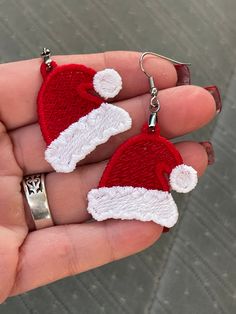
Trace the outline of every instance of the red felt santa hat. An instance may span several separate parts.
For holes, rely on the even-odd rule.
[[[97,189],[91,190],[88,195],[88,212],[98,221],[105,220],[110,218],[121,219],[135,219],[143,221],[153,221],[163,226],[170,228],[177,222],[178,216],[178,211],[174,200],[170,192],[171,189],[181,193],[186,193],[192,190],[197,184],[197,172],[191,167],[183,164],[182,158],[172,143],[159,135],[158,128],[155,133],[149,133],[145,127],[142,133],[130,139],[120,146],[111,159],[106,168]]]
[[[115,97],[122,88],[122,81],[120,75],[113,69],[107,69],[96,72],[96,71],[83,65],[73,64],[59,66],[54,62],[52,62],[52,69],[48,72],[44,64],[42,64],[41,71],[44,81],[38,95],[38,110],[39,122],[47,147],[45,153],[45,158],[57,172],[70,172],[74,170],[78,162],[83,159],[99,145],[107,141],[112,136],[125,131],[131,127],[131,119],[128,113],[121,108],[106,102],[106,99]]]

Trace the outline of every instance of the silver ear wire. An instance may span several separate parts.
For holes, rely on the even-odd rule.
[[[174,64],[185,65],[191,66],[191,63],[184,63],[170,58],[153,52],[145,52],[141,54],[139,61],[140,67],[143,72],[144,72],[147,77],[151,77],[152,76],[148,74],[144,68],[144,64],[143,66],[145,56],[150,55],[152,55],[163,59],[171,62]]]
[[[144,60],[145,56],[150,55],[156,56],[169,61],[173,63],[173,64],[186,65],[192,65],[189,63],[183,63],[178,61],[159,54],[152,52],[145,52],[140,55],[139,63],[140,67],[144,74],[148,77],[150,88],[150,93],[152,97],[151,97],[149,109],[150,111],[149,124],[148,122],[149,128],[153,133],[155,131],[155,127],[157,123],[158,118],[157,114],[160,109],[160,103],[157,96],[158,92],[158,90],[155,84],[153,76],[152,76],[148,73],[146,71],[144,67]]]

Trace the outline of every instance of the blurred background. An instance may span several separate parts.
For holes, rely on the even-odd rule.
[[[236,147],[236,103],[236,0],[122,0],[49,0],[45,1],[33,0],[0,0],[0,63],[37,57],[44,46],[50,47],[54,54],[71,54],[97,52],[108,50],[123,50],[154,51],[167,56],[192,63],[191,71],[193,84],[204,86],[215,84],[220,88],[223,100],[223,111],[212,124],[190,136],[200,141],[211,140],[214,146],[216,155],[216,164],[210,167],[198,187],[190,196],[178,199],[181,210],[181,217],[178,225],[168,233],[162,236],[160,241],[144,252],[89,272],[63,280],[10,299],[0,306],[0,314],[54,313],[111,314],[232,314],[236,313],[236,169],[235,165]]]

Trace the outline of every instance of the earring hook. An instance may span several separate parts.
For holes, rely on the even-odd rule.
[[[191,66],[191,63],[184,63],[170,58],[153,52],[145,52],[141,54],[139,61],[140,66],[141,70],[145,73],[145,75],[149,78],[153,77],[145,71],[147,70],[144,69],[144,64],[143,66],[145,56],[150,55],[151,55],[162,58],[163,59],[167,60],[175,64],[183,65],[187,65]]]
[[[149,108],[150,113],[148,125],[150,131],[154,132],[155,130],[156,125],[158,121],[158,116],[157,116],[161,106],[158,97],[158,90],[155,84],[153,76],[146,72],[143,65],[145,56],[150,55],[156,56],[169,61],[175,64],[184,65],[192,65],[189,63],[183,63],[178,61],[159,54],[152,52],[145,52],[143,53],[142,53],[139,60],[139,64],[142,71],[147,76],[149,81],[151,98]]]

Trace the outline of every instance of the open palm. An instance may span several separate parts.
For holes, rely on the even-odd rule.
[[[76,274],[137,252],[149,246],[158,239],[162,232],[162,227],[151,222],[109,220],[104,222],[91,221],[86,209],[87,205],[86,195],[92,188],[96,187],[108,160],[119,145],[128,138],[140,131],[141,127],[148,117],[148,106],[150,99],[148,81],[139,68],[138,61],[140,54],[135,52],[109,52],[101,54],[73,56],[59,56],[54,58],[58,64],[73,63],[80,63],[98,70],[113,68],[119,72],[123,81],[123,89],[115,100],[116,104],[128,111],[133,121],[132,129],[110,139],[107,143],[100,146],[84,160],[73,173],[67,174],[55,173],[44,159],[45,144],[37,122],[36,97],[41,83],[40,66],[41,60],[37,59],[0,65],[0,258],[0,301],[3,302],[8,296],[15,295],[70,275]],[[154,57],[145,59],[145,66],[153,75],[160,90],[159,97],[162,106],[159,117],[160,127],[164,136],[170,138],[180,136],[195,130],[208,123],[215,115],[216,108],[213,97],[205,89],[195,86],[176,86],[177,76],[175,68],[170,62]],[[47,173],[46,185],[50,209],[56,226],[38,231],[29,232],[30,223],[25,213],[25,203],[21,190],[22,176],[34,173]],[[207,166],[207,153],[199,143],[191,142],[180,142],[175,145],[182,155],[185,164],[193,166],[201,176]]]

